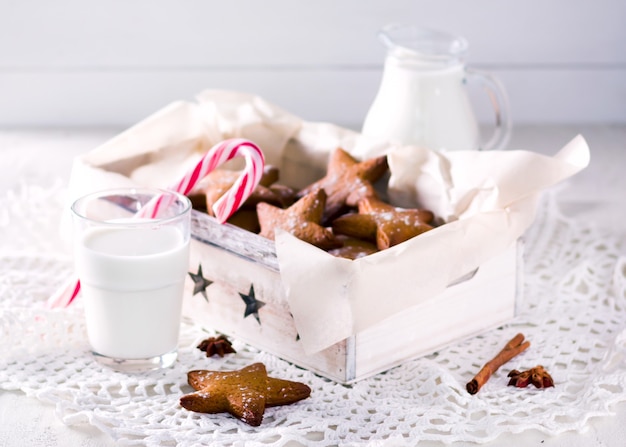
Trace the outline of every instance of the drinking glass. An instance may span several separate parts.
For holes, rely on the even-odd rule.
[[[145,188],[124,188],[93,193],[77,199],[71,207],[73,219],[75,265],[84,302],[87,332],[92,351],[97,361],[114,369],[127,372],[136,372],[168,367],[176,361],[184,284],[189,262],[190,218],[191,203],[187,197],[171,191]]]

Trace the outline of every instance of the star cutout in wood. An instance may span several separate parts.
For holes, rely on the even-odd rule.
[[[191,272],[188,272],[189,276],[193,279],[194,285],[193,295],[200,293],[204,296],[205,299],[208,303],[208,298],[206,292],[206,288],[214,282],[206,279],[203,275],[202,267],[200,263],[198,266],[198,272],[195,274]]]
[[[375,198],[365,198],[358,203],[358,213],[344,215],[334,220],[333,229],[334,233],[375,241],[379,251],[398,244],[433,228],[430,224],[434,217],[431,211],[420,209],[408,209],[395,207]]]
[[[321,188],[325,190],[328,196],[322,221],[323,224],[328,224],[346,205],[355,207],[363,197],[377,197],[373,184],[387,172],[388,168],[387,156],[372,158],[359,162],[344,150],[338,147],[331,155],[327,168],[326,176],[297,193],[300,198],[310,192]]]
[[[255,363],[239,370],[222,372],[218,371],[198,370],[188,372],[188,382],[197,392],[181,396],[180,405],[191,411],[205,413],[218,413],[227,412],[251,426],[257,426],[261,424],[266,407],[285,405],[290,404],[309,397],[311,392],[310,387],[302,383],[269,377],[263,363]]]
[[[239,293],[244,302],[246,306],[244,313],[244,318],[248,317],[249,315],[253,315],[259,324],[261,323],[258,313],[259,309],[266,304],[256,299],[253,284],[251,284],[248,294]]]

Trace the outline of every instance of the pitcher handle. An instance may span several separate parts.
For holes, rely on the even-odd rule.
[[[487,73],[470,69],[469,68],[466,72],[470,81],[478,83],[484,87],[489,97],[490,101],[495,113],[495,129],[493,134],[489,140],[483,146],[483,150],[499,150],[505,148],[510,138],[512,127],[509,109],[508,97],[504,88],[497,78]]]

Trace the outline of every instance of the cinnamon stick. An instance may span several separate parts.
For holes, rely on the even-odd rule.
[[[530,346],[530,342],[524,340],[524,335],[519,333],[514,337],[513,337],[497,355],[483,366],[482,368],[471,381],[467,383],[466,388],[469,394],[475,395],[480,389],[499,368],[517,355],[525,350]]]

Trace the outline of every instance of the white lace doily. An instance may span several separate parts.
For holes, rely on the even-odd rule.
[[[96,365],[89,354],[80,302],[67,310],[46,311],[42,304],[71,271],[71,258],[62,254],[58,231],[63,189],[59,184],[51,188],[25,187],[0,199],[0,389],[20,390],[43,401],[54,403],[59,417],[67,424],[90,423],[125,445],[189,446],[194,445],[285,445],[292,441],[308,445],[380,445],[390,440],[393,445],[408,445],[419,440],[487,442],[504,433],[516,433],[533,428],[552,435],[571,430],[583,430],[590,417],[611,414],[611,405],[626,400],[626,261],[617,242],[601,232],[559,215],[551,197],[545,200],[536,222],[525,238],[524,307],[512,323],[479,337],[472,338],[348,387],[336,384],[233,340],[237,353],[223,358],[208,358],[194,346],[207,334],[189,324],[183,324],[179,360],[172,369],[140,375],[124,375]],[[194,414],[180,407],[179,396],[192,390],[185,384],[188,369],[237,369],[256,361],[265,363],[271,376],[304,382],[312,386],[312,397],[292,405],[267,409],[262,427],[253,428],[227,415]],[[532,347],[500,369],[474,397],[465,392],[465,384],[516,332],[524,332]],[[541,364],[553,375],[556,387],[545,390],[508,388],[506,374],[512,369],[525,369]]]

